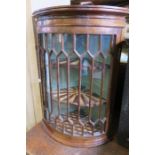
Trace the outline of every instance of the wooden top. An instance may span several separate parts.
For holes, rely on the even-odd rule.
[[[86,2],[90,4],[99,5],[106,5],[121,6],[128,5],[129,4],[129,0],[71,0],[71,4],[75,5],[76,4],[86,3]]]
[[[41,9],[33,13],[33,16],[46,16],[50,15],[57,16],[63,16],[80,15],[109,15],[107,14],[112,15],[117,16],[115,15],[123,16],[127,16],[129,11],[128,8],[118,7],[114,6],[98,5],[68,5],[64,6],[49,7],[42,9]]]

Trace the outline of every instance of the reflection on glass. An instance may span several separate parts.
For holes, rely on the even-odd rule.
[[[72,34],[64,34],[64,50],[69,54],[71,54],[73,50],[73,38]]]
[[[61,50],[61,34],[52,34],[52,43],[53,47],[56,51],[58,54]]]
[[[111,43],[111,36],[109,35],[102,35],[101,39],[102,37],[102,51],[105,57],[107,57],[108,54],[109,56],[109,52]]]
[[[52,34],[47,34],[47,46],[49,47],[47,47],[50,52],[52,49]]]
[[[89,40],[89,50],[94,56],[99,50],[99,43],[100,39],[99,41],[99,35],[90,35]]]
[[[101,119],[104,119],[105,115],[106,106],[106,102],[108,95],[108,91],[110,75],[110,62],[111,58],[110,53],[111,35],[102,35],[102,48],[99,52],[100,39],[100,35],[89,35],[89,52],[91,53],[91,57],[86,49],[87,34],[76,34],[76,51],[81,55],[81,61],[78,55],[74,53],[73,46],[73,34],[64,34],[48,34],[48,48],[51,53],[50,58],[50,65],[48,59],[48,55],[45,55],[45,59],[46,83],[48,95],[47,100],[50,114],[52,112],[51,118],[51,122],[55,123],[54,119],[58,116],[58,81],[59,83],[59,98],[61,111],[61,115],[64,121],[68,120],[68,116],[72,121],[66,123],[73,124],[77,123],[78,114],[80,116],[80,121],[84,124],[91,120],[94,123],[99,120],[99,109],[101,109]],[[84,130],[86,135],[91,135],[86,126]],[[61,50],[62,41],[61,36],[64,40],[64,51]],[[41,41],[42,46],[45,48],[44,36]],[[71,134],[71,130],[65,129],[66,134]],[[67,92],[67,77],[69,88]],[[79,98],[79,88],[81,88],[81,93]],[[78,107],[80,104],[80,112],[78,113]],[[69,67],[68,69],[67,59],[69,62]],[[69,101],[69,108],[67,105],[67,101]],[[52,48],[57,52],[51,51]],[[81,71],[80,68],[80,60],[81,62]],[[57,77],[58,68],[59,68],[59,72]],[[92,62],[94,62],[94,66],[92,66]],[[79,78],[80,72],[81,73],[80,80]],[[57,60],[60,60],[58,65]],[[91,84],[92,86],[92,94],[91,91]],[[77,136],[79,131],[76,131]],[[81,80],[81,86],[79,84]],[[49,88],[51,83],[51,89]],[[50,68],[50,73],[48,72]],[[91,95],[91,100],[89,99]],[[59,82],[58,80],[59,76]]]
[[[77,34],[76,37],[76,50],[77,50],[79,54],[84,54],[82,53],[86,52],[86,35],[82,34]]]

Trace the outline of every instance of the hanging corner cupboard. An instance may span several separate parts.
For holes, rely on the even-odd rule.
[[[76,147],[92,147],[106,143],[111,138],[109,132],[110,132],[111,106],[114,102],[115,91],[120,53],[116,46],[123,40],[123,35],[125,24],[125,17],[128,16],[128,9],[126,8],[96,5],[73,5],[69,6],[63,6],[46,8],[33,13],[33,17],[35,32],[36,46],[40,84],[42,99],[42,109],[44,114],[43,125],[46,132],[54,139],[64,144]]]

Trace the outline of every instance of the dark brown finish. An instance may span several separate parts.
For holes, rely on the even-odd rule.
[[[76,5],[72,6],[64,6],[48,8],[37,11],[33,14],[34,18],[34,23],[36,30],[37,34],[43,34],[43,41],[39,42],[36,34],[36,38],[37,49],[40,60],[38,58],[39,64],[39,68],[41,76],[43,97],[45,113],[45,118],[42,125],[51,137],[62,143],[73,146],[80,147],[90,147],[99,145],[107,142],[110,137],[108,135],[109,130],[110,114],[110,104],[114,103],[113,98],[115,94],[115,87],[117,78],[118,62],[119,53],[115,47],[118,43],[122,41],[123,29],[125,26],[125,17],[128,13],[128,9],[124,8],[107,6],[99,6],[91,5],[83,6]],[[83,99],[81,88],[82,78],[82,61],[86,53],[80,55],[76,50],[76,34],[86,34],[87,39],[86,44],[86,52],[89,56],[91,61],[90,72],[90,82],[88,95],[89,99],[88,104],[89,109],[88,114],[88,122],[86,118],[81,115],[80,110],[82,106],[82,97]],[[70,55],[68,55],[64,48],[64,41],[63,34],[66,33],[72,34],[73,38],[73,52],[77,57],[79,61],[78,66],[78,86],[77,93],[78,91],[77,102],[78,104],[77,113],[69,113],[70,104],[76,104],[74,103],[70,103],[70,97],[69,95],[71,91],[70,84],[70,68],[71,64],[70,59]],[[111,49],[108,51],[110,55],[111,59],[111,65],[109,85],[108,96],[105,102],[106,104],[106,115],[102,120],[101,115],[102,111],[101,110],[103,103],[104,105],[103,98],[104,92],[103,88],[105,72],[105,67],[104,56],[101,50],[102,43],[101,41],[101,37],[104,33],[112,36],[111,43]],[[94,62],[97,56],[101,56],[103,60],[102,64],[101,79],[100,97],[97,101],[99,106],[98,113],[99,116],[97,122],[92,122],[91,117],[91,109],[94,105],[95,99],[92,93],[93,85]],[[62,99],[61,97],[62,89],[60,90],[60,65],[64,65],[66,72],[66,88],[65,92],[62,96],[66,95],[67,112],[66,115],[61,113],[61,106]],[[52,89],[52,85],[50,82],[50,86],[49,91],[46,85],[47,79],[47,72],[51,75],[52,73],[52,65],[50,58],[53,52],[56,54],[56,62],[57,90],[55,93]],[[47,43],[47,35],[50,33],[58,33],[61,41],[61,49],[57,55],[54,49],[54,44],[51,51],[48,50]],[[91,54],[89,50],[89,40],[90,34],[100,34],[99,44],[100,42],[100,48],[95,55]],[[58,109],[58,113],[57,117],[53,119],[51,116],[53,111],[53,104],[54,100],[57,102]],[[45,60],[45,54],[49,55],[48,56],[48,63],[49,69],[50,70],[46,71]],[[65,62],[61,62],[60,58],[63,53],[65,58]],[[50,96],[50,106],[48,100],[48,96]],[[53,81],[52,80],[50,75],[49,81]],[[86,131],[90,135],[87,137]],[[55,99],[55,95],[57,94],[56,99]],[[95,127],[99,125],[99,128]]]
[[[74,5],[70,6],[62,6],[54,7],[50,7],[36,11],[32,14],[35,16],[42,16],[55,15],[59,17],[60,16],[64,15],[64,16],[81,15],[106,15],[110,14],[116,16],[121,15],[119,16],[125,15],[125,17],[128,13],[128,9],[127,8],[119,7],[110,6],[102,5],[82,5]]]
[[[71,4],[76,5],[78,4],[83,5],[89,4],[100,5],[104,5],[119,6],[125,6],[129,4],[129,0],[71,0]]]
[[[129,153],[128,149],[125,148],[115,142],[115,140],[108,143],[109,144],[98,146],[99,147],[87,148],[79,148],[67,146],[57,142],[48,135],[44,130],[42,126],[42,124],[39,124],[36,126],[27,133],[27,141],[26,145],[27,149],[26,150],[28,155],[128,155]]]
[[[77,137],[65,135],[51,127],[46,121],[44,121],[42,126],[43,126],[46,133],[51,137],[57,141],[63,144],[64,144],[75,147],[92,147],[106,143],[108,140],[106,135],[95,136],[90,138],[88,137]],[[79,121],[81,121],[80,119]],[[82,144],[84,145],[81,145]]]

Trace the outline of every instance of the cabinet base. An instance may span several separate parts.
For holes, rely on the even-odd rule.
[[[45,130],[48,134],[51,137],[57,141],[63,144],[75,147],[93,147],[103,144],[107,143],[110,140],[107,137],[107,135],[103,135],[91,137],[77,137],[65,135],[62,133],[61,133],[55,129],[50,126],[44,119],[42,122],[42,123]]]

